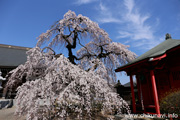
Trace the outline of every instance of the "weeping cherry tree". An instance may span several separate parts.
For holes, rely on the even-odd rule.
[[[40,35],[38,41],[37,46],[41,46],[44,43],[48,44],[48,47],[52,48],[55,47],[63,47],[67,48],[68,52],[68,58],[72,64],[79,64],[83,69],[88,71],[89,70],[93,67],[94,71],[95,71],[99,68],[99,64],[97,61],[101,61],[105,66],[106,68],[104,72],[107,75],[103,77],[107,80],[107,81],[112,83],[116,81],[116,75],[114,70],[118,67],[127,63],[134,59],[136,55],[128,49],[129,46],[124,45],[120,43],[112,42],[107,33],[102,29],[98,26],[98,24],[92,21],[87,17],[80,15],[77,16],[74,12],[70,11],[68,11],[64,16],[64,18],[58,21],[50,28],[52,29],[47,30],[47,32]],[[81,49],[77,51],[76,55],[73,54],[73,49],[75,49],[78,45],[82,48]],[[90,41],[87,44],[83,45],[87,40],[89,37]],[[92,66],[92,64],[92,62],[96,62],[96,66]]]
[[[76,16],[75,12],[69,11],[64,15],[64,18],[53,25],[51,29],[39,36],[37,46],[27,52],[27,60],[25,64],[19,66],[10,72],[9,74],[7,86],[10,90],[18,85],[16,98],[17,104],[16,115],[27,115],[27,120],[36,119],[45,119],[43,120],[72,118],[83,119],[94,119],[95,113],[100,113],[103,115],[108,114],[113,115],[115,114],[130,113],[128,105],[121,97],[110,88],[108,82],[115,80],[114,68],[128,62],[134,58],[135,54],[128,50],[126,46],[122,44],[113,42],[105,31],[99,28],[98,24],[92,21],[88,18],[81,15]],[[56,54],[54,48],[58,46],[67,48],[68,52],[68,58],[61,54]],[[39,47],[48,42],[47,51]],[[78,45],[82,48],[77,51],[76,55],[72,52]],[[84,45],[83,45],[85,38],[89,38],[90,42]]]

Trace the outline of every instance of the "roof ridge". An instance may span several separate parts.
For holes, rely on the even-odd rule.
[[[11,49],[15,49],[28,50],[32,48],[28,47],[16,46],[12,45],[0,44],[0,47],[3,47]]]
[[[166,40],[159,44],[154,47],[148,51],[143,54],[139,56],[135,59],[129,63],[126,64],[122,66],[117,68],[115,71],[117,72],[119,68],[120,69],[121,67],[121,70],[126,67],[130,65],[135,64],[141,61],[151,58],[159,56],[176,47],[180,46],[180,39],[169,39],[167,40]]]

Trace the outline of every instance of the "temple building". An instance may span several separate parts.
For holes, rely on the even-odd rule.
[[[162,98],[167,96],[163,93],[168,93],[169,91],[174,90],[180,89],[180,40],[174,39],[172,39],[170,34],[166,34],[166,40],[161,43],[129,63],[116,69],[115,71],[118,72],[125,71],[130,78],[131,88],[133,113],[145,113],[160,114],[160,106],[159,104]],[[133,79],[136,79],[138,92],[138,98],[136,98],[134,92]]]
[[[10,71],[18,66],[18,65],[23,64],[26,62],[27,58],[26,52],[31,48],[23,47],[8,45],[0,44],[0,71],[2,72],[2,76],[5,77],[9,71]],[[0,98],[2,95],[2,90],[0,90]],[[3,87],[5,84],[4,82]]]

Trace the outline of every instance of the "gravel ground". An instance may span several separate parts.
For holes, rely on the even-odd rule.
[[[21,117],[17,116],[14,115],[15,107],[11,107],[13,108],[9,108],[5,109],[7,108],[1,109],[0,110],[0,120],[25,120],[25,116]]]
[[[14,115],[15,107],[14,105],[12,108],[9,108],[5,109],[7,108],[1,109],[0,110],[0,120],[25,120],[26,117],[25,116],[21,117],[17,116]],[[154,120],[152,119],[147,118],[141,119],[137,119],[125,118],[121,116],[122,117],[118,116],[120,117],[116,117],[115,120]],[[98,120],[100,120],[99,118]]]

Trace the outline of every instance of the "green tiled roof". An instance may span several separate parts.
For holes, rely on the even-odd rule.
[[[0,44],[0,67],[2,66],[11,67],[15,67],[26,62],[27,58],[26,51],[28,51],[30,48],[16,46],[8,45]]]
[[[150,58],[156,57],[162,55],[167,51],[180,45],[180,40],[172,39],[168,39],[166,40],[153,48],[142,55],[135,59],[131,62],[127,64],[116,69],[116,70],[121,68],[128,67],[130,65],[132,65],[143,60]]]

